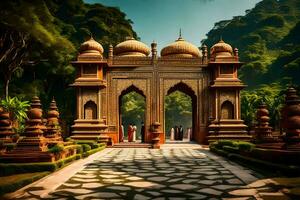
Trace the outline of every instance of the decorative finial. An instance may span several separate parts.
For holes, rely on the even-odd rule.
[[[179,34],[179,38],[182,38],[182,32],[180,27]]]
[[[220,38],[220,42],[224,42],[221,34]]]
[[[92,32],[89,32],[90,39],[93,39],[93,35]]]

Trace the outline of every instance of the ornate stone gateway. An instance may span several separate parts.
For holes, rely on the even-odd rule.
[[[151,43],[151,49],[143,43],[131,38],[113,47],[109,46],[108,59],[103,58],[103,47],[92,38],[82,44],[80,50],[77,61],[71,63],[77,67],[77,78],[72,86],[76,87],[77,93],[77,119],[73,126],[73,140],[96,140],[113,144],[119,142],[120,114],[120,97],[125,94],[134,91],[145,97],[146,104],[145,113],[145,142],[152,143],[156,147],[165,142],[165,112],[164,107],[165,97],[174,91],[178,90],[190,96],[192,100],[193,114],[193,139],[199,143],[205,143],[209,140],[214,140],[222,138],[231,139],[250,139],[245,130],[246,127],[241,119],[240,108],[240,91],[244,86],[238,78],[237,71],[240,66],[238,51],[221,40],[211,48],[209,59],[206,45],[201,47],[201,51],[194,45],[186,41],[181,36],[174,42],[162,49],[160,58],[157,54],[156,43]]]

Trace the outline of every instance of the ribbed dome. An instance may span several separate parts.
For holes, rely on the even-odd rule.
[[[100,54],[101,58],[104,51],[102,45],[93,39],[92,35],[90,38],[90,39],[81,44],[80,48],[80,52],[81,54],[90,55],[95,55],[99,56]]]
[[[224,56],[224,57],[228,56],[232,56],[233,51],[231,46],[230,45],[226,43],[221,39],[219,42],[212,46],[210,50],[210,54],[213,56],[219,56],[217,57],[222,56],[220,57]]]
[[[124,41],[115,46],[114,50],[114,54],[117,56],[126,57],[130,56],[137,57],[145,57],[149,55],[150,53],[150,48],[145,44],[141,42],[134,39],[135,38],[131,38]]]
[[[179,37],[176,41],[163,48],[161,51],[161,55],[162,57],[173,58],[191,58],[195,57],[197,58],[201,56],[201,53],[198,48],[194,45],[184,40],[183,38]]]

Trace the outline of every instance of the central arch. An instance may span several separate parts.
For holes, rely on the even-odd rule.
[[[186,84],[182,82],[180,82],[176,84],[168,89],[165,95],[164,100],[165,102],[167,96],[168,96],[175,93],[173,92],[180,92],[189,97],[191,102],[191,113],[192,111],[191,118],[191,127],[183,127],[184,129],[184,134],[187,129],[187,128],[191,128],[191,140],[195,140],[195,134],[192,134],[197,132],[197,97],[195,93],[192,88],[191,88]],[[170,130],[166,130],[167,126],[166,125],[166,105],[164,101],[164,104],[164,128],[164,132],[166,133],[170,132]],[[165,139],[167,139],[167,134],[165,134]],[[180,122],[177,122],[178,125],[180,125]],[[175,121],[174,124],[176,124]]]
[[[139,89],[139,88],[132,84],[132,85],[123,90],[119,96],[119,104],[118,108],[119,112],[119,131],[122,131],[122,129],[121,125],[123,125],[123,127],[124,133],[123,131],[125,141],[127,141],[127,129],[129,124],[131,123],[136,125],[137,127],[137,138],[140,139],[141,139],[140,134],[142,127],[142,123],[146,123],[145,121],[146,113],[146,96],[143,91]],[[130,94],[134,96],[139,103],[141,103],[141,101],[143,101],[143,105],[137,105],[143,107],[143,109],[142,113],[138,113],[142,115],[143,116],[135,116],[138,117],[134,120],[125,120],[124,121],[123,116],[127,114],[122,112],[123,109],[122,108],[124,102],[123,101],[125,96],[130,95]],[[146,125],[144,124],[144,135],[146,135],[145,130]],[[119,138],[119,142],[122,142],[121,139],[122,138]]]

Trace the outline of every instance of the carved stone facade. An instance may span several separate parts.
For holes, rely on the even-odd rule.
[[[157,144],[157,138],[153,133],[159,133],[159,143],[165,143],[165,107],[164,102],[167,95],[177,90],[186,94],[192,98],[193,114],[193,139],[199,143],[205,143],[209,140],[219,139],[226,130],[222,130],[222,120],[233,129],[230,138],[240,137],[249,138],[245,134],[243,122],[240,118],[240,91],[244,86],[237,77],[237,69],[241,64],[238,60],[238,56],[232,53],[224,57],[222,52],[222,59],[207,59],[207,47],[202,47],[202,51],[180,38],[173,44],[164,48],[162,56],[157,58],[156,43],[151,44],[152,57],[148,55],[147,47],[132,39],[114,47],[117,53],[114,55],[112,46],[109,50],[109,56],[107,60],[102,58],[101,48],[91,40],[90,50],[99,50],[101,56],[95,60],[95,55],[86,55],[86,51],[79,54],[78,61],[72,62],[78,68],[78,76],[73,85],[77,88],[77,119],[73,127],[74,139],[93,139],[97,136],[105,137],[113,143],[119,143],[120,111],[120,97],[134,90],[145,97],[146,104],[145,113],[145,142]],[[98,113],[92,119],[85,117],[86,104],[94,102]],[[84,76],[84,71],[93,72],[83,68],[92,66],[97,69],[94,75]],[[219,53],[220,48],[216,47],[213,56]],[[211,137],[208,135],[211,128]],[[225,47],[224,51],[229,51]]]

